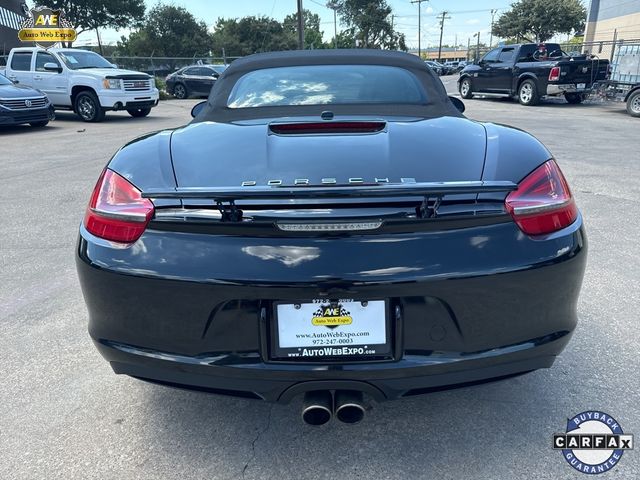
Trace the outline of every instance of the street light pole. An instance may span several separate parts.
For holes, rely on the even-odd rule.
[[[411,3],[414,4],[418,3],[418,55],[421,59],[421,3],[425,1],[430,1],[428,0],[412,0]]]
[[[298,19],[298,48],[302,51],[304,48],[304,26],[303,9],[303,5],[302,0],[297,0]]]

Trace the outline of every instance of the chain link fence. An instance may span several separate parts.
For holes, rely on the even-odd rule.
[[[163,77],[183,67],[198,64],[228,64],[241,57],[220,57],[204,56],[182,57],[138,57],[128,56],[110,55],[104,57],[110,62],[116,65],[120,68],[133,70],[143,72],[158,77]]]
[[[110,55],[104,55],[106,59],[120,68],[143,72],[154,76],[163,77],[183,67],[198,64],[228,64],[241,57],[223,57],[203,56],[181,57],[159,57],[151,56],[147,57]],[[8,59],[8,55],[0,55],[0,69],[4,68]]]

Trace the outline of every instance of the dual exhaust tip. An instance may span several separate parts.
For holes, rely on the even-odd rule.
[[[303,403],[302,416],[304,422],[308,424],[317,426],[325,424],[330,421],[334,414],[340,422],[351,424],[356,424],[363,420],[365,412],[363,396],[362,392],[350,390],[337,390],[334,395],[328,391],[312,391],[305,394]]]

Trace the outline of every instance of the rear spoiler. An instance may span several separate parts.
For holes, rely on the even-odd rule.
[[[242,212],[234,202],[241,200],[342,198],[386,198],[416,196],[424,197],[419,211],[421,218],[429,218],[437,216],[437,210],[444,196],[462,194],[477,194],[515,191],[519,185],[509,181],[455,181],[451,182],[380,183],[351,185],[319,186],[302,185],[298,186],[259,186],[204,188],[195,187],[170,190],[150,189],[142,193],[142,198],[157,199],[175,199],[179,200],[196,199],[206,199],[215,201],[225,221],[242,221]]]

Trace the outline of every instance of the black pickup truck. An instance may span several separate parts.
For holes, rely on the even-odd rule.
[[[469,65],[460,72],[458,86],[461,96],[466,99],[473,97],[474,93],[517,97],[522,105],[536,105],[542,96],[554,96],[563,95],[568,103],[576,104],[581,102],[590,91],[595,82],[604,80],[608,75],[609,61],[583,56],[570,56],[562,51],[558,44],[546,44],[518,44],[502,46],[489,51],[477,64]]]

